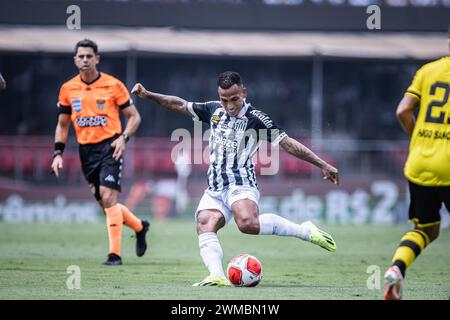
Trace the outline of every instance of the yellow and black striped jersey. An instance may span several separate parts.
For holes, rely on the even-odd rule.
[[[425,186],[450,186],[450,102],[449,98],[450,92],[450,57],[445,57],[427,64],[418,70],[411,84],[405,94],[413,97],[420,101],[420,107],[411,140],[408,158],[405,165],[404,171],[405,175],[411,182]]]

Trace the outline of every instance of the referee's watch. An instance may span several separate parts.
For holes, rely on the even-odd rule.
[[[129,138],[128,134],[124,132],[122,135],[124,138],[125,142],[128,142],[130,138]]]

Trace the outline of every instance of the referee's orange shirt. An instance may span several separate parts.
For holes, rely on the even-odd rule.
[[[128,91],[121,81],[112,76],[102,72],[97,79],[90,83],[83,82],[79,74],[62,85],[60,90],[58,102],[59,112],[71,115],[71,119],[76,133],[77,140],[79,144],[94,144],[122,133],[122,128],[119,113],[119,111],[133,104]]]

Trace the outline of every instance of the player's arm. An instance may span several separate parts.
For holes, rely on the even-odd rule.
[[[63,163],[62,154],[63,154],[68,135],[71,118],[70,119],[70,114],[60,113],[58,117],[58,121],[55,132],[55,149],[53,157],[52,165],[51,166],[52,170],[56,176],[59,176],[59,170],[63,168]]]
[[[339,179],[338,170],[323,160],[319,157],[312,151],[308,148],[296,140],[287,136],[280,142],[280,146],[286,151],[292,155],[300,159],[308,162],[320,168],[323,174],[325,179],[329,180],[335,184],[339,184]]]
[[[2,76],[0,72],[0,91],[2,91],[6,89],[6,82]]]
[[[418,107],[420,100],[417,98],[410,95],[405,95],[399,104],[396,111],[396,115],[404,131],[411,137],[414,129],[415,124],[414,109]]]
[[[112,142],[111,146],[115,148],[113,155],[113,157],[117,160],[122,156],[125,150],[125,144],[128,140],[137,130],[141,122],[141,117],[139,113],[134,105],[131,105],[121,110],[127,119],[126,127],[121,136]]]
[[[192,117],[192,115],[188,109],[188,102],[180,97],[160,94],[146,90],[142,84],[138,83],[134,85],[134,86],[131,92],[132,94],[136,94],[138,97],[148,99],[169,110],[175,112],[183,114]]]

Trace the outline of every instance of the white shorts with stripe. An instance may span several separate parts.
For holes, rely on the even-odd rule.
[[[220,191],[213,191],[206,189],[202,197],[195,213],[195,219],[197,222],[197,217],[199,212],[203,210],[210,209],[214,209],[220,211],[224,216],[226,224],[232,219],[232,212],[231,207],[233,203],[239,200],[248,199],[252,200],[258,205],[260,194],[258,189],[253,187],[232,185],[228,188],[224,190]]]

